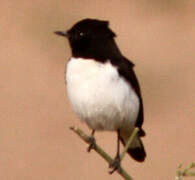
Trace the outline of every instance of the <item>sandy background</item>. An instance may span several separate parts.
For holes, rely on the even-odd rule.
[[[70,56],[70,50],[67,41],[54,35],[52,31],[69,29],[77,20],[88,17],[109,20],[111,26],[118,35],[117,40],[122,52],[136,64],[136,72],[140,81],[144,100],[145,112],[144,128],[148,134],[143,140],[148,155],[145,162],[140,164],[127,157],[123,162],[124,166],[136,180],[174,180],[176,168],[180,162],[186,165],[195,160],[195,34],[195,0],[125,0],[121,1],[113,0],[63,0],[50,0],[18,1],[2,1],[0,8],[0,130],[0,180],[60,180],[64,179],[71,180],[106,180],[110,179],[115,180],[122,179],[118,174],[108,175],[108,166],[103,159],[93,152],[87,154],[86,149],[87,145],[68,129],[72,124],[80,127],[89,133],[88,128],[80,122],[72,111],[68,101],[64,83],[64,69],[66,61]],[[113,132],[96,133],[97,141],[108,152],[114,156],[116,148],[116,136]]]

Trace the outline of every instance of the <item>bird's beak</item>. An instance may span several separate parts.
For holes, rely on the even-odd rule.
[[[66,32],[59,31],[55,31],[54,33],[60,36],[68,37],[68,33]]]

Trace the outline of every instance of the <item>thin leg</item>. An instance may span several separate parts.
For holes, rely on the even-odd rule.
[[[118,158],[120,158],[120,130],[117,130],[117,153],[115,159]]]
[[[89,151],[90,153],[91,149],[95,148],[96,143],[95,140],[94,136],[95,132],[95,130],[92,130],[91,136],[90,136],[89,140],[90,144],[88,148],[87,149],[88,153]]]
[[[93,137],[94,137],[95,131],[93,128],[91,135]]]
[[[117,130],[117,152],[113,162],[109,165],[110,168],[114,168],[109,172],[111,174],[117,170],[121,169],[120,168],[120,130]]]

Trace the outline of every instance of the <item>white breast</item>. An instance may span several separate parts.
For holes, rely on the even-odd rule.
[[[105,64],[97,62],[91,59],[87,60],[80,58],[71,58],[67,65],[66,73],[67,89],[68,94],[69,98],[74,110],[77,114],[81,120],[85,121],[91,129],[100,130],[116,130],[120,128],[125,128],[129,129],[133,128],[138,115],[139,107],[139,100],[136,94],[132,88],[124,79],[120,77],[115,67],[109,62]]]

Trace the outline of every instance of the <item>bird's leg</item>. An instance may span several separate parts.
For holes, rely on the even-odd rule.
[[[112,169],[109,173],[111,174],[117,170],[120,170],[120,161],[121,163],[120,156],[120,131],[118,128],[117,133],[117,152],[113,162],[109,165],[109,168],[113,168]]]
[[[90,145],[89,146],[87,149],[88,152],[90,152],[92,148],[93,149],[95,147],[96,143],[94,136],[95,132],[95,130],[92,130],[91,136],[89,138]]]

